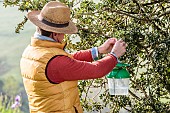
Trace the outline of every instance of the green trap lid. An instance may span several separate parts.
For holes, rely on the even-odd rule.
[[[107,78],[114,78],[118,79],[123,78],[130,78],[130,74],[129,73],[126,69],[127,66],[131,66],[128,64],[121,63],[119,62],[116,66],[107,76]]]

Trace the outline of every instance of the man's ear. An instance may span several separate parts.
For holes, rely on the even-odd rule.
[[[52,32],[49,37],[52,38],[54,38],[52,37],[54,36]]]
[[[37,26],[36,27],[36,32],[40,34],[41,34],[40,28]]]
[[[57,33],[53,33],[53,36],[57,36],[58,34]]]

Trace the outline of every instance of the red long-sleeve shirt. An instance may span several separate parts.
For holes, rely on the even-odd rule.
[[[46,74],[48,79],[53,83],[59,83],[65,81],[82,80],[91,79],[100,78],[104,76],[110,72],[114,67],[117,63],[117,62],[116,58],[112,55],[108,55],[105,57],[97,61],[91,62],[93,61],[92,57],[91,52],[90,50],[81,50],[83,51],[76,52],[73,56],[74,59],[72,59],[66,56],[57,56],[49,61],[49,62],[46,69]]]

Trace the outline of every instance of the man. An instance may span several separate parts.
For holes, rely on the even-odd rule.
[[[28,13],[28,17],[31,22],[37,26],[37,28],[33,38],[31,40],[31,44],[27,47],[23,53],[21,60],[21,71],[25,88],[28,96],[30,112],[33,113],[52,113],[50,112],[59,113],[83,113],[82,106],[81,108],[79,97],[77,85],[78,85],[78,80],[82,80],[99,78],[104,76],[110,72],[118,62],[117,58],[118,58],[124,54],[126,50],[126,43],[122,40],[117,41],[114,37],[109,39],[103,44],[97,48],[97,47],[87,50],[83,50],[75,53],[71,55],[64,51],[65,43],[63,42],[64,34],[72,34],[77,32],[77,29],[73,22],[70,21],[70,10],[65,4],[55,1],[51,1],[45,5],[41,11],[33,11]],[[108,55],[100,60],[94,61],[92,60],[97,59],[98,54],[108,54]]]

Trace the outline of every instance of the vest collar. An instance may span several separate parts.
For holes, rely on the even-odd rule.
[[[37,32],[34,33],[34,38],[37,38],[41,40],[46,40],[50,41],[55,42],[55,40],[49,37],[41,35]]]
[[[31,39],[31,46],[34,46],[47,47],[47,48],[52,47],[57,48],[64,49],[65,45],[66,47],[66,42],[58,43],[60,42],[54,42],[45,40],[41,40],[33,37]]]

